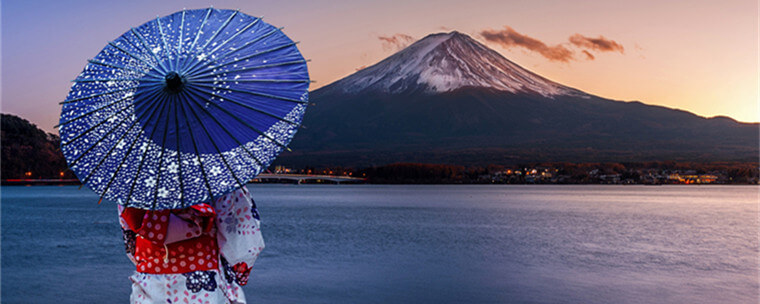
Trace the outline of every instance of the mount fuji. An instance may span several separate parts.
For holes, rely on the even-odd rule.
[[[277,163],[287,165],[328,165],[363,166],[402,162],[450,163],[467,165],[502,164],[532,161],[627,161],[672,160],[713,161],[756,161],[758,153],[758,123],[741,123],[727,117],[704,118],[685,111],[633,102],[609,100],[554,82],[521,67],[467,35],[455,31],[430,35],[377,63],[312,92],[310,97],[313,104],[307,111],[302,128],[291,143],[292,152],[283,153]]]
[[[471,87],[490,88],[511,93],[524,92],[532,92],[547,97],[571,94],[577,91],[553,82],[522,68],[466,35],[455,31],[450,33],[430,35],[376,65],[363,69],[335,84],[346,93],[352,94],[369,92],[395,94],[418,91],[430,94],[450,92],[460,88]]]

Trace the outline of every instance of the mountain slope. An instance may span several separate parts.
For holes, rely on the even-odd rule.
[[[304,125],[291,144],[294,152],[283,154],[277,163],[291,165],[333,165],[362,166],[404,161],[470,164],[506,163],[525,161],[632,161],[678,159],[701,160],[756,160],[758,149],[758,124],[742,124],[727,118],[704,118],[687,112],[633,102],[624,102],[605,99],[550,81],[515,64],[464,34],[453,32],[428,36],[380,62],[313,92],[310,97],[313,103],[306,114]]]

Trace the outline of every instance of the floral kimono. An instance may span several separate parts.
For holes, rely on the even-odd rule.
[[[255,204],[245,186],[207,204],[195,205],[184,209],[152,211],[119,206],[119,216],[128,257],[136,266],[136,273],[129,278],[133,284],[130,303],[246,303],[241,286],[246,284],[253,264],[264,246],[260,230],[260,223]]]

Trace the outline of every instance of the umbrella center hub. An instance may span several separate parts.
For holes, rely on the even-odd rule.
[[[185,82],[185,78],[179,75],[178,73],[174,72],[169,72],[165,77],[165,87],[167,91],[174,93],[179,93],[182,89],[184,86]]]

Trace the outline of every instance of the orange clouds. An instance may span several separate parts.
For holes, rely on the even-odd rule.
[[[514,46],[526,48],[531,51],[538,52],[539,54],[552,61],[558,61],[567,62],[573,59],[573,52],[567,48],[561,45],[550,46],[539,40],[517,32],[509,26],[505,26],[505,29],[500,31],[494,30],[484,30],[479,34],[482,36],[488,41],[496,43],[506,48],[514,47]]]
[[[537,39],[518,32],[506,25],[503,30],[486,29],[481,31],[479,34],[489,42],[495,43],[505,48],[520,47],[535,52],[552,61],[568,62],[572,60],[578,60],[575,55],[575,51],[567,47],[567,43],[563,44],[549,45]],[[586,60],[594,60],[596,57],[589,51],[600,52],[617,52],[624,53],[624,47],[620,44],[613,40],[608,39],[602,36],[598,38],[587,37],[577,33],[567,38],[571,45],[580,49]]]
[[[621,54],[625,52],[623,46],[612,40],[607,39],[600,35],[599,38],[594,38],[586,37],[580,34],[575,33],[573,36],[569,37],[569,41],[574,45],[581,47],[588,48],[597,51],[605,52],[610,51],[617,51],[621,53]]]
[[[402,33],[398,33],[391,36],[378,36],[378,39],[382,41],[383,49],[387,51],[391,50],[392,51],[396,51],[400,50],[404,48],[416,40],[413,37]]]

